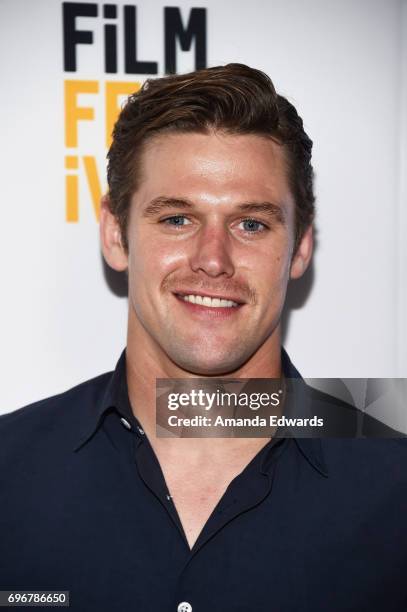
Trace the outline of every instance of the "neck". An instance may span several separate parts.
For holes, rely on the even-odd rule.
[[[181,368],[171,361],[161,348],[134,317],[130,315],[128,329],[126,355],[126,373],[130,404],[135,415],[142,426],[155,450],[160,446],[181,448],[184,452],[187,446],[191,447],[191,454],[206,452],[214,453],[222,452],[222,449],[244,447],[257,441],[255,439],[233,438],[189,438],[156,438],[156,378],[206,378],[207,376],[191,373]],[[248,361],[233,371],[223,374],[221,378],[279,378],[281,374],[281,339],[279,325]]]

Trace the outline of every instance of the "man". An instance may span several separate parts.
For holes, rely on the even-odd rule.
[[[276,93],[271,80],[262,73],[242,65],[231,65],[148,81],[140,92],[130,97],[115,126],[108,167],[109,193],[102,203],[100,226],[103,255],[112,269],[128,272],[129,306],[127,347],[114,370],[66,392],[0,418],[2,473],[0,588],[4,590],[70,591],[70,606],[76,610],[177,612],[240,611],[399,611],[407,609],[406,476],[406,448],[404,440],[318,439],[291,435],[276,437],[182,439],[156,436],[155,409],[156,379],[227,378],[300,380],[300,390],[293,389],[297,405],[319,412],[326,399],[315,391],[310,394],[281,346],[280,320],[288,282],[303,275],[312,256],[314,203],[311,158],[312,144],[293,105]]]

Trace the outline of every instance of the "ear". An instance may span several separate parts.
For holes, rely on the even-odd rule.
[[[313,250],[313,227],[311,224],[304,233],[291,262],[290,273],[290,279],[298,279],[303,275],[307,268],[311,259]]]
[[[100,236],[102,252],[106,261],[110,267],[117,271],[123,271],[127,269],[128,265],[128,257],[123,247],[121,239],[121,232],[116,218],[110,210],[109,201],[108,196],[104,196],[101,201],[100,214]]]

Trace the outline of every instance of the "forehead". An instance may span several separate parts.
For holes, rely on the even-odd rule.
[[[227,134],[223,132],[203,133],[168,133],[155,136],[145,145],[141,160],[141,172],[137,196],[138,202],[144,202],[160,196],[189,197],[198,201],[208,199],[227,202],[247,200],[270,200],[287,205],[292,200],[287,177],[287,164],[284,148],[268,138],[253,134],[245,135]]]

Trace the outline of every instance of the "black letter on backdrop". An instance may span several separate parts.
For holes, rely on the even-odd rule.
[[[206,68],[206,8],[192,8],[186,29],[183,26],[180,9],[176,7],[165,7],[165,73],[176,74],[176,40],[178,37],[182,51],[186,51],[190,49],[194,37],[195,39],[195,69]]]
[[[158,69],[157,62],[141,61],[137,61],[137,7],[128,5],[124,6],[124,18],[125,34],[124,38],[125,42],[125,72],[132,74],[158,74]]]
[[[64,71],[72,72],[76,72],[76,44],[93,44],[93,33],[90,31],[84,31],[76,30],[75,19],[80,16],[87,17],[96,17],[98,13],[98,5],[89,3],[79,3],[63,2],[63,33],[64,55]]]
[[[115,24],[105,24],[104,28],[105,40],[105,73],[117,73],[117,28]],[[105,4],[103,8],[104,10],[104,19],[117,19],[117,9],[116,5],[109,4]]]

